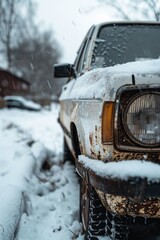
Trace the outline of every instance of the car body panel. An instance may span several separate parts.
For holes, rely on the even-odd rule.
[[[120,22],[118,23],[105,23],[93,26],[89,31],[83,41],[79,49],[74,65],[74,72],[68,80],[67,84],[63,86],[62,92],[60,98],[60,113],[59,120],[64,131],[64,135],[68,146],[75,157],[76,166],[79,174],[95,187],[105,207],[116,213],[123,214],[135,215],[151,217],[160,217],[160,212],[154,209],[159,209],[160,201],[160,193],[155,194],[155,189],[159,189],[160,183],[159,181],[155,188],[154,184],[146,184],[146,179],[142,178],[139,182],[135,178],[131,180],[137,184],[132,193],[128,190],[125,195],[123,190],[129,188],[128,182],[120,183],[118,179],[114,185],[115,192],[108,190],[108,186],[112,187],[106,175],[106,179],[97,175],[96,171],[91,171],[78,163],[75,144],[79,145],[81,154],[89,158],[106,163],[111,162],[118,162],[124,160],[130,160],[149,161],[160,164],[160,151],[159,146],[142,146],[125,136],[128,142],[128,149],[118,142],[121,137],[119,133],[123,124],[119,118],[121,114],[121,109],[119,109],[121,97],[121,89],[124,88],[126,92],[129,90],[137,92],[138,97],[143,91],[149,94],[156,91],[159,97],[160,91],[160,59],[148,59],[148,54],[146,58],[140,58],[136,56],[134,62],[126,62],[104,68],[98,65],[93,67],[92,61],[95,53],[95,49],[99,43],[103,45],[104,40],[98,37],[100,29],[104,27],[111,27],[115,30],[118,26],[146,26],[144,27],[156,26],[159,30],[160,23],[129,22],[129,23]],[[113,140],[107,143],[103,142],[102,135],[103,106],[108,102],[113,102],[114,106],[113,119],[114,119],[113,128]],[[138,185],[145,194],[141,194],[136,192]],[[126,211],[128,199],[135,199],[131,203]],[[123,112],[127,110],[122,109],[122,117],[124,116]],[[73,125],[77,132],[73,132]],[[73,144],[76,138],[79,141]],[[158,42],[158,53],[160,51]],[[77,77],[74,77],[75,72]],[[137,194],[140,194],[138,198]]]

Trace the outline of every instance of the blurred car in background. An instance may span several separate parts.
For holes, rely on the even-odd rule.
[[[6,96],[5,95],[4,100],[6,104],[6,107],[11,108],[17,108],[26,110],[35,111],[39,111],[41,110],[41,106],[38,104],[21,96]]]

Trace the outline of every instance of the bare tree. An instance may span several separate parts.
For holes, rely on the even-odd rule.
[[[160,0],[123,0],[123,2],[120,0],[98,0],[99,3],[104,4],[104,6],[108,6],[112,8],[116,13],[116,15],[123,19],[128,20],[150,20],[159,21],[160,19]]]
[[[44,95],[52,95],[54,86],[52,74],[53,69],[52,68],[54,63],[58,62],[60,55],[60,50],[58,44],[53,36],[53,30],[40,31],[38,25],[35,24],[35,18],[36,5],[34,0],[29,0],[25,1],[21,0],[0,0],[0,49],[6,61],[8,70],[20,75],[27,80],[31,82],[31,86],[32,90],[35,94]]]
[[[40,33],[35,28],[35,34],[32,39],[28,38],[22,39],[18,45],[12,49],[12,61],[11,69],[15,72],[19,74],[31,82],[32,92],[37,95],[45,95],[49,96],[53,94],[55,86],[53,80],[52,71],[53,73],[53,64],[58,62],[61,55],[60,47],[54,38],[51,30]]]
[[[11,50],[19,40],[27,34],[28,34],[28,28],[27,24],[32,18],[33,17],[29,16],[31,9],[33,9],[33,4],[31,0],[28,0],[25,2],[21,0],[0,0],[0,44],[1,52],[4,56],[7,64],[7,68],[10,69],[11,63]],[[26,13],[29,17],[28,18],[29,20],[24,19]],[[23,13],[20,12],[23,11]]]
[[[15,2],[15,0],[5,0],[7,1],[1,0],[0,3],[0,35],[1,45],[3,45],[5,49],[8,65],[8,67],[10,67],[11,59],[11,51],[12,37],[13,29],[15,25],[16,19]]]

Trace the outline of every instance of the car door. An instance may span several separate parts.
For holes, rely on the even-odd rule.
[[[61,95],[60,98],[60,105],[61,109],[60,114],[60,118],[61,124],[65,133],[66,138],[70,141],[70,145],[71,143],[70,132],[70,128],[71,122],[76,122],[77,120],[76,121],[77,116],[76,115],[79,102],[78,99],[72,98],[71,94],[74,89],[74,86],[78,78],[88,70],[89,70],[89,63],[90,57],[89,59],[88,55],[90,56],[89,52],[92,40],[91,36],[92,36],[94,29],[94,27],[92,27],[87,34],[82,43],[78,51],[76,60],[75,61],[74,65],[76,73],[76,77],[71,79],[68,79],[68,83],[67,84],[63,86],[63,90]]]

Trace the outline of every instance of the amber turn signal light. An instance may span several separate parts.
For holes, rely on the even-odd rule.
[[[114,102],[105,102],[103,106],[102,119],[102,142],[104,143],[108,143],[113,141],[113,126],[114,110]]]

